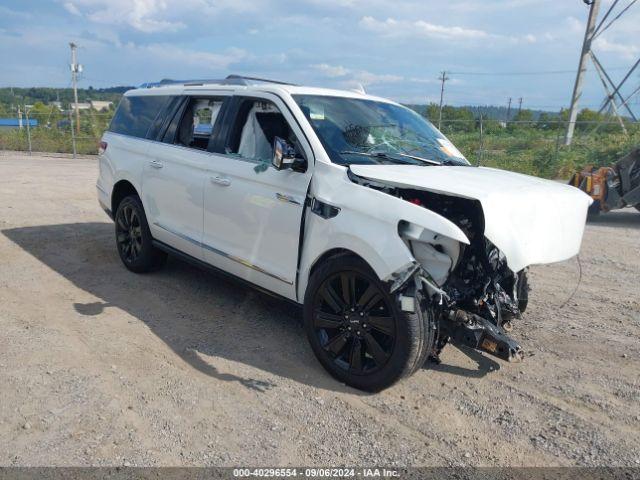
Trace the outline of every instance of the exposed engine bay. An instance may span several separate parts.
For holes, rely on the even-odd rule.
[[[420,238],[411,227],[400,222],[399,232],[419,265],[410,270],[410,274],[393,284],[391,290],[402,296],[415,297],[416,289],[420,289],[425,293],[421,297],[425,303],[419,308],[430,311],[436,324],[437,333],[431,360],[439,363],[438,355],[448,342],[458,345],[482,350],[505,360],[512,361],[522,360],[522,348],[506,334],[513,328],[513,322],[526,310],[529,290],[526,269],[514,273],[508,266],[504,254],[484,236],[484,217],[480,201],[414,189],[400,188],[365,179],[351,174],[352,181],[368,187],[376,189],[432,211],[451,221],[461,229],[470,241],[467,245],[440,235],[430,239]]]

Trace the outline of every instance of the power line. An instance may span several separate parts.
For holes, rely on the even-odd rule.
[[[452,75],[473,76],[534,76],[547,75],[576,74],[575,70],[551,70],[547,71],[527,71],[495,72],[472,72],[474,71],[460,72],[452,71],[446,72]],[[612,67],[607,70],[627,70],[628,67]]]
[[[601,28],[603,23],[614,8],[618,2],[618,0],[616,0],[611,7],[601,22],[598,26],[594,35],[594,39],[601,35],[603,33],[617,20],[632,6],[637,2],[637,0],[633,0],[612,20],[603,28]]]

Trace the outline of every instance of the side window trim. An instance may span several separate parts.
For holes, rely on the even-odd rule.
[[[151,128],[149,133],[152,133],[152,130],[155,129],[155,135],[147,135],[148,139],[154,141],[162,141],[162,138],[176,111],[181,104],[183,97],[179,95],[170,96],[170,99],[163,109],[162,109]]]
[[[181,96],[181,100],[175,108],[172,115],[170,121],[167,122],[166,127],[159,137],[159,141],[163,143],[174,145],[179,125],[185,110],[190,100],[188,96]]]
[[[225,154],[225,149],[231,129],[231,121],[235,118],[237,106],[236,96],[231,95],[224,98],[222,106],[215,123],[213,135],[210,139],[207,151],[211,153]]]

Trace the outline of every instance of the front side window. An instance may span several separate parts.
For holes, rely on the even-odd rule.
[[[301,157],[302,150],[292,129],[282,113],[272,101],[258,99],[245,99],[239,105],[238,112],[225,148],[225,153],[261,163],[270,163],[273,157],[273,149],[275,137],[280,137],[294,147]]]
[[[430,165],[438,164],[469,165],[467,161],[451,142],[425,119],[410,109],[390,103],[355,98],[311,95],[294,95],[294,99],[300,107],[321,141],[332,161],[341,165],[379,163]]]
[[[146,138],[149,129],[160,111],[168,101],[170,97],[166,96],[123,96],[109,127],[110,132],[142,138]]]

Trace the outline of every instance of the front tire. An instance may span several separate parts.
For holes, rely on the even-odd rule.
[[[164,264],[167,257],[166,253],[154,247],[152,243],[152,238],[142,203],[137,195],[131,195],[123,199],[118,206],[115,215],[115,232],[117,249],[120,257],[126,268],[136,273],[144,273],[156,270]]]
[[[389,294],[387,285],[381,281],[368,265],[357,257],[344,255],[327,260],[312,275],[305,295],[304,310],[304,322],[307,335],[312,348],[319,361],[332,376],[350,386],[367,391],[379,391],[412,374],[423,365],[433,348],[435,333],[435,323],[429,309],[416,308],[417,313],[408,313],[401,310],[395,295]]]

